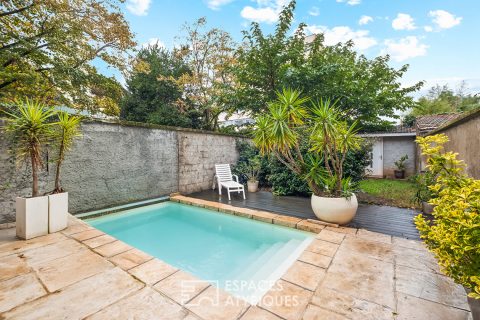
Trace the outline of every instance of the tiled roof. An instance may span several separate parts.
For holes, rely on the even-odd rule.
[[[423,133],[427,133],[440,127],[458,118],[461,115],[457,113],[450,113],[448,114],[442,114],[430,115],[420,116],[416,118],[416,126],[418,130],[418,133],[422,134]]]

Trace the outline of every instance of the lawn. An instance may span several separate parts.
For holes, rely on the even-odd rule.
[[[360,182],[360,186],[361,192],[359,192],[358,197],[360,201],[373,204],[386,205],[401,207],[414,207],[412,200],[415,193],[415,188],[412,182],[401,180],[378,179],[367,179]]]

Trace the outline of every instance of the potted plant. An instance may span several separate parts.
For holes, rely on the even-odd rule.
[[[10,117],[7,122],[6,131],[10,136],[12,144],[12,149],[17,158],[18,162],[27,162],[31,165],[32,183],[32,193],[31,197],[16,197],[16,233],[19,238],[24,239],[28,239],[47,234],[48,232],[48,197],[39,195],[38,175],[39,169],[43,167],[42,154],[42,149],[51,137],[53,123],[49,121],[55,113],[54,109],[45,106],[38,101],[26,100],[23,102],[17,102],[15,110],[7,113]]]
[[[426,214],[431,214],[433,211],[433,206],[428,202],[433,198],[433,194],[430,188],[434,183],[435,180],[434,177],[430,171],[427,171],[419,173],[412,178],[415,188],[415,193],[413,198],[413,202],[418,205],[422,208],[422,212]]]
[[[478,319],[480,315],[480,209],[479,201],[480,197],[480,181],[467,176],[464,172],[465,163],[457,159],[457,155],[452,152],[444,152],[443,145],[448,141],[448,137],[443,134],[416,138],[423,154],[427,157],[427,168],[435,178],[434,182],[430,187],[433,196],[430,202],[434,207],[432,215],[434,220],[426,218],[421,214],[414,219],[421,237],[425,242],[429,250],[434,253],[443,273],[450,277],[456,282],[464,286],[468,294],[468,301],[474,319]]]
[[[258,155],[256,155],[249,159],[248,158],[247,162],[242,162],[237,166],[236,170],[242,173],[247,179],[247,186],[248,192],[257,192],[259,183],[258,179],[261,167],[261,157]]]
[[[254,142],[263,154],[271,153],[288,168],[301,177],[305,179],[312,193],[311,203],[313,211],[319,219],[332,223],[345,224],[351,221],[355,215],[359,204],[354,193],[355,186],[349,177],[344,176],[343,167],[347,151],[359,149],[362,139],[357,135],[356,123],[349,125],[343,120],[344,116],[331,100],[322,100],[307,107],[310,98],[300,98],[300,91],[284,89],[282,93],[277,93],[277,100],[268,105],[268,113],[257,118],[256,123],[257,127],[254,133]],[[308,144],[310,152],[304,158],[299,147],[304,143]]]
[[[59,149],[55,161],[56,165],[55,176],[55,186],[53,192],[48,195],[49,205],[49,232],[51,233],[59,231],[67,227],[68,219],[68,192],[66,192],[61,185],[61,181],[60,177],[61,167],[65,158],[65,154],[71,149],[74,139],[80,136],[80,130],[79,130],[81,119],[79,116],[71,116],[65,112],[58,112],[58,121],[56,124],[54,132],[54,145]]]
[[[394,174],[396,179],[404,179],[405,177],[405,170],[406,168],[405,163],[408,158],[408,155],[404,155],[398,160],[394,162],[395,166],[396,166],[397,170],[394,170]]]

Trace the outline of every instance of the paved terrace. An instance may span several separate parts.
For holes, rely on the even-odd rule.
[[[311,208],[310,198],[306,197],[288,196],[275,196],[270,192],[261,191],[247,194],[247,199],[245,200],[239,195],[232,193],[230,203],[225,190],[222,197],[218,195],[218,190],[207,190],[188,195],[191,197],[212,201],[216,201],[227,204],[231,204],[237,207],[242,207],[273,212],[304,219],[317,219]],[[420,240],[418,232],[412,220],[417,214],[414,210],[387,206],[360,204],[357,213],[354,219],[348,226],[405,238],[410,239]]]
[[[181,289],[182,281],[198,279],[140,251],[72,217],[66,230],[26,241],[16,240],[14,228],[0,230],[0,319],[202,319],[206,320],[225,319],[259,320],[300,319],[471,319],[464,289],[440,273],[433,257],[420,242],[353,228],[338,228],[316,224],[300,219],[180,196],[175,196],[174,201],[205,207],[227,214],[233,214],[266,222],[287,225],[316,232],[316,239],[257,305],[250,305],[223,292],[217,297],[217,288],[199,280],[187,296]]]

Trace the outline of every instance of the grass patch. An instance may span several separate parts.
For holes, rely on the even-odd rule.
[[[361,191],[359,194],[359,200],[363,202],[382,205],[386,205],[411,208],[415,206],[412,201],[412,199],[415,193],[415,188],[414,184],[408,181],[402,180],[378,179],[367,179],[360,182],[360,187]]]

